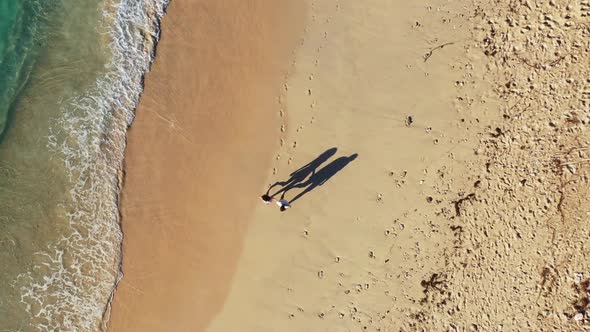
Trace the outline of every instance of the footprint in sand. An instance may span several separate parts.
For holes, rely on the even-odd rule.
[[[297,143],[298,142],[294,141],[292,147],[292,148],[296,148],[297,147]]]

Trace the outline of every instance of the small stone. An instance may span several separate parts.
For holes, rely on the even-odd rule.
[[[377,197],[376,201],[378,202],[382,202],[383,200],[382,194],[378,194]]]

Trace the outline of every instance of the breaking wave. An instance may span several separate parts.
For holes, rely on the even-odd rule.
[[[90,331],[105,330],[109,313],[110,301],[115,288],[122,275],[120,270],[122,237],[118,201],[122,177],[122,164],[126,142],[126,132],[134,117],[134,112],[143,88],[143,79],[154,57],[155,45],[159,37],[159,23],[165,12],[168,0],[113,0],[104,4],[103,33],[112,57],[105,72],[82,94],[62,102],[62,115],[56,122],[46,144],[67,170],[69,181],[71,185],[67,200],[57,208],[67,220],[67,229],[62,237],[42,252],[36,252],[33,269],[17,278],[14,283],[21,291],[21,301],[30,317],[29,325],[23,330],[50,331]]]

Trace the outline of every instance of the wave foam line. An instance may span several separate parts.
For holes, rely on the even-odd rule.
[[[127,129],[133,120],[134,112],[143,89],[143,79],[153,60],[155,47],[160,35],[159,25],[168,4],[168,0],[122,0],[106,4],[103,18],[110,23],[111,30],[105,32],[111,41],[109,46],[112,52],[112,57],[106,74],[98,78],[94,85],[82,95],[63,102],[63,115],[55,125],[47,145],[63,162],[71,182],[70,200],[59,207],[68,218],[69,232],[45,251],[36,254],[36,264],[31,272],[19,276],[14,283],[22,290],[21,300],[31,318],[29,327],[37,331],[94,331],[107,329],[105,321],[115,287],[122,276],[121,267],[121,254],[122,236],[118,206]]]

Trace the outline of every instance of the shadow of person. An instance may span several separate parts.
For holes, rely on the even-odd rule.
[[[317,186],[321,186],[337,173],[358,157],[358,154],[355,153],[350,156],[346,157],[341,157],[336,159],[327,165],[322,168],[311,176],[306,182],[302,183],[292,186],[292,188],[306,188],[294,197],[290,202],[291,204],[302,196],[316,188]],[[284,198],[287,191],[285,190],[280,198]]]
[[[309,176],[315,174],[317,168],[336,153],[337,149],[335,147],[327,150],[318,156],[317,158],[290,174],[290,178],[286,181],[282,182],[277,182],[270,186],[267,191],[266,196],[269,197],[273,197],[277,195],[290,189],[296,185],[302,182]],[[270,191],[277,186],[282,186],[282,188],[270,196]]]

